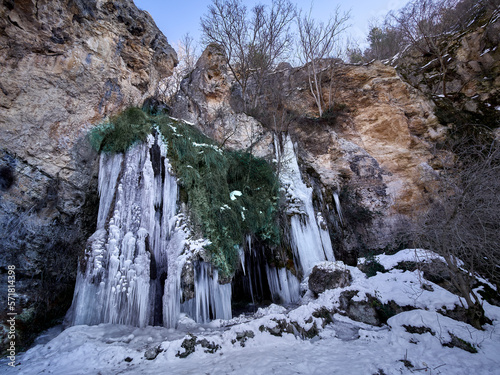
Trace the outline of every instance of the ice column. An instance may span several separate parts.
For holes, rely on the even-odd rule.
[[[334,192],[333,195],[334,200],[336,209],[340,224],[343,225],[344,225],[343,218],[342,210],[341,208],[339,196],[337,192]]]
[[[330,237],[327,229],[320,226],[314,210],[312,199],[313,189],[305,184],[302,179],[297,159],[290,136],[287,136],[283,141],[283,147],[282,149],[275,138],[275,146],[277,159],[280,164],[280,179],[286,194],[288,208],[286,213],[290,216],[291,228],[291,243],[295,259],[305,274],[309,273],[313,266],[317,263],[325,260],[334,261],[334,256]]]
[[[132,147],[124,154],[101,154],[100,162],[99,183],[100,203],[98,217],[97,230],[89,239],[84,261],[80,264],[72,307],[71,319],[73,324],[117,323],[142,327],[156,323],[154,312],[162,310],[161,301],[163,285],[170,263],[175,264],[176,259],[183,247],[183,237],[176,226],[177,182],[171,172],[166,153],[166,146],[161,139],[150,135],[147,142]]]
[[[217,269],[212,269],[211,265],[205,262],[195,262],[195,296],[194,301],[189,301],[184,306],[183,310],[198,323],[207,323],[211,318],[218,319],[232,319],[231,301],[232,291],[230,283],[219,285],[218,277],[218,273]]]
[[[266,271],[270,289],[273,300],[280,303],[285,304],[297,303],[300,299],[300,282],[290,271],[284,268],[280,268],[280,269],[266,265]]]

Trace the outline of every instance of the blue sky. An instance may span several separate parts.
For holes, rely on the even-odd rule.
[[[187,32],[198,42],[200,38],[200,17],[206,13],[208,5],[213,2],[210,0],[134,0],[136,6],[150,13],[158,26],[165,35],[171,45],[175,48],[178,40]],[[352,27],[347,31],[363,46],[368,32],[368,24],[371,19],[378,18],[383,18],[388,11],[401,8],[408,0],[341,0],[337,1],[315,0],[313,4],[313,18],[326,21],[338,4],[342,11],[351,11],[350,23]],[[309,10],[311,4],[310,0],[293,1],[300,9]],[[249,8],[258,3],[269,4],[270,0],[243,1]]]

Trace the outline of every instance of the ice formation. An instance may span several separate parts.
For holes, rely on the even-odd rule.
[[[264,253],[252,245],[252,237],[247,235],[246,242],[246,252],[242,246],[240,252],[240,258],[243,275],[243,285],[245,292],[250,294],[252,304],[259,300],[263,299],[267,292],[263,283],[267,283],[272,301],[286,305],[294,304],[300,302],[300,282],[295,275],[285,268],[278,268],[268,265]]]
[[[290,136],[283,139],[281,148],[276,138],[275,145],[277,159],[280,166],[280,179],[287,198],[287,213],[290,217],[291,229],[291,244],[294,254],[296,264],[299,265],[305,274],[309,273],[313,266],[317,263],[325,260],[334,261],[334,256],[332,246],[329,234],[327,228],[322,228],[315,214],[312,199],[313,188],[307,186],[302,179],[297,159]]]
[[[336,209],[340,224],[343,225],[344,225],[342,210],[341,208],[339,196],[337,192],[334,192],[333,195],[334,200]]]
[[[231,297],[232,291],[230,283],[221,285],[218,281],[218,273],[217,269],[211,269],[211,265],[205,262],[196,262],[195,267],[195,298],[183,304],[182,311],[186,313],[199,323],[205,323],[212,319],[231,319],[232,315],[231,306]]]
[[[147,142],[136,145],[123,154],[101,154],[99,176],[99,186],[100,202],[96,232],[89,239],[84,259],[79,266],[72,307],[69,315],[72,325],[85,324],[113,323],[144,327],[149,324],[175,327],[181,311],[181,299],[180,276],[187,255],[182,255],[186,242],[187,232],[182,224],[182,214],[177,213],[178,186],[167,157],[167,145],[157,136],[150,135]],[[216,270],[209,276],[203,264],[197,277],[195,310],[192,317],[199,321],[206,321],[210,317],[207,311],[212,310],[214,317],[226,319],[231,318],[231,285],[219,285]]]
[[[266,265],[266,271],[270,289],[273,300],[285,305],[289,304],[298,303],[300,299],[300,282],[290,271],[284,268],[277,268]]]

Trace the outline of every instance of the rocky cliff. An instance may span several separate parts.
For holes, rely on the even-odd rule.
[[[16,283],[19,338],[25,342],[29,340],[29,334],[64,314],[71,302],[78,256],[95,227],[98,200],[96,179],[97,155],[90,147],[85,137],[89,128],[127,107],[142,105],[144,99],[154,95],[159,80],[169,75],[177,62],[176,54],[149,14],[136,8],[132,1],[73,0],[65,1],[27,0],[19,1],[5,0],[0,6],[0,244],[1,251],[0,263],[2,292],[0,303],[6,307],[6,269],[9,264],[16,264]]]
[[[475,13],[470,15],[471,19],[467,27],[463,29],[456,30],[445,35],[439,40],[441,50],[446,52],[444,69],[439,65],[438,57],[433,54],[424,54],[416,48],[409,48],[394,58],[391,62],[396,68],[399,74],[413,86],[420,90],[435,101],[438,107],[436,112],[443,123],[457,127],[481,124],[493,129],[499,127],[500,123],[498,115],[500,107],[500,51],[498,47],[500,43],[500,10],[492,2],[476,9]],[[445,91],[443,93],[443,75]]]
[[[378,63],[361,66],[333,62],[325,75],[332,78],[323,86],[325,98],[331,91],[334,98],[332,107],[326,116],[318,118],[317,109],[310,93],[305,69],[282,64],[273,75],[272,91],[281,93],[286,121],[272,108],[256,115],[262,122],[241,112],[241,98],[216,46],[209,46],[200,59],[195,69],[183,82],[174,107],[174,114],[194,123],[203,131],[229,147],[249,149],[256,154],[272,159],[274,155],[273,133],[289,132],[297,144],[303,175],[309,185],[315,187],[316,207],[328,220],[331,237],[337,240],[336,253],[338,258],[352,258],[349,254],[396,246],[400,240],[397,235],[405,230],[404,223],[411,218],[416,207],[427,201],[426,184],[431,183],[438,173],[433,168],[432,145],[444,136],[445,130],[434,115],[434,104],[421,93],[402,80],[394,68]],[[338,223],[334,217],[334,194],[339,195],[346,221]],[[267,102],[272,102],[272,98],[266,97]],[[274,122],[266,121],[272,117]]]

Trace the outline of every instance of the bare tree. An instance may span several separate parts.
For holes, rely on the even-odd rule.
[[[473,141],[462,139],[454,150],[455,154],[445,153],[449,158],[442,161],[444,168],[433,192],[434,202],[426,213],[421,216],[416,225],[417,245],[433,250],[443,257],[453,275],[451,282],[466,301],[468,310],[470,323],[479,328],[484,321],[484,312],[479,299],[473,289],[477,274],[487,278],[498,287],[500,286],[500,148],[497,142],[486,146]]]
[[[390,24],[390,18],[380,24],[375,21],[370,22],[369,27],[370,30],[367,39],[370,44],[369,48],[365,49],[364,56],[368,61],[374,59],[379,60],[388,59],[394,56],[401,50],[403,42],[402,39],[402,33],[399,28]]]
[[[323,75],[328,66],[325,66],[326,59],[334,57],[333,54],[338,43],[338,37],[348,26],[349,13],[341,13],[338,6],[335,11],[326,24],[315,20],[311,16],[312,9],[305,15],[300,14],[298,18],[299,41],[298,42],[298,56],[301,63],[305,65],[307,69],[309,86],[319,111],[319,115],[322,116],[324,109],[324,102],[322,86]]]
[[[448,57],[450,48],[453,44],[443,40],[444,35],[452,28],[448,22],[444,22],[443,16],[452,8],[456,5],[457,0],[413,0],[397,13],[391,15],[395,20],[406,42],[416,48],[424,55],[429,54],[438,59],[442,85],[442,95],[447,96],[446,85],[449,61]]]
[[[262,15],[259,17],[263,19],[264,25],[259,32],[256,45],[252,47],[251,54],[251,67],[254,71],[255,87],[253,91],[252,108],[256,108],[258,99],[262,92],[266,79],[273,70],[279,60],[287,57],[293,42],[293,36],[291,30],[291,25],[296,13],[296,9],[289,0],[274,0],[271,5],[268,12],[264,6],[256,6],[253,11]]]
[[[241,0],[213,0],[206,15],[200,19],[203,33],[203,40],[205,44],[215,43],[223,47],[229,68],[241,88],[243,101],[246,109],[249,102],[255,106],[256,99],[266,75],[281,57],[286,56],[291,42],[291,35],[290,26],[295,14],[295,8],[289,0],[273,0],[270,8],[263,5],[257,5],[248,13]],[[250,78],[255,77],[254,97],[252,101],[248,91]]]
[[[177,93],[180,87],[180,84],[184,77],[192,71],[195,67],[198,56],[196,50],[194,39],[187,32],[178,43],[176,52],[178,57],[179,63],[174,69],[172,75],[160,82],[159,87],[159,94],[160,98],[164,103],[171,104],[174,97]]]

